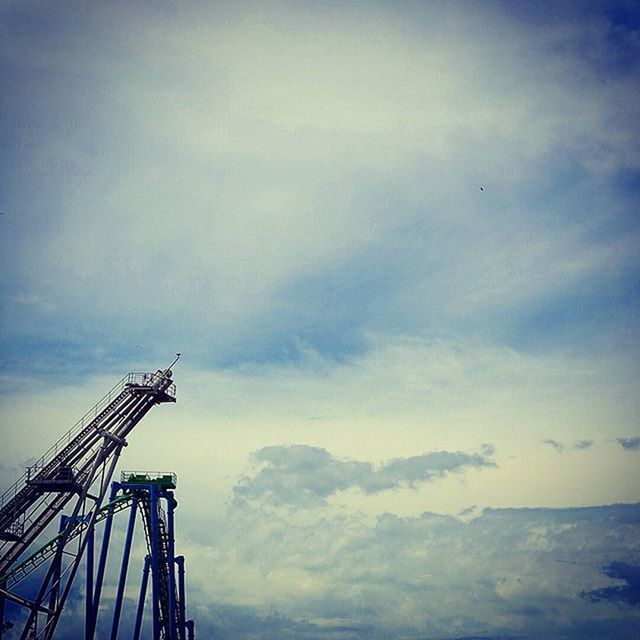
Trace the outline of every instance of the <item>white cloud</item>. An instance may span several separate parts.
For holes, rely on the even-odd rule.
[[[269,503],[294,507],[313,507],[326,505],[326,498],[353,487],[370,494],[396,489],[403,486],[412,488],[444,477],[452,473],[461,473],[472,468],[495,467],[494,461],[481,453],[434,451],[404,458],[395,458],[376,467],[367,462],[335,459],[326,449],[305,445],[269,446],[256,451],[252,456],[258,467],[252,475],[243,477],[234,487],[235,499],[265,501]],[[493,450],[491,446],[485,445],[482,451]]]
[[[579,596],[582,591],[608,583],[602,571],[611,558],[624,557],[632,564],[638,560],[634,542],[637,531],[636,505],[592,509],[488,511],[466,524],[454,518],[425,513],[416,518],[399,518],[386,514],[370,525],[358,517],[324,518],[303,525],[284,520],[267,511],[235,506],[219,521],[211,521],[216,545],[198,544],[190,549],[191,556],[208,557],[214,576],[195,567],[189,572],[196,598],[221,604],[250,605],[263,612],[276,608],[285,618],[372,625],[371,638],[402,627],[408,638],[439,637],[443,634],[478,635],[537,633],[550,637],[593,637],[581,634],[582,625],[602,618],[629,634],[639,618],[631,606],[619,608],[614,604],[597,608]],[[615,544],[609,536],[615,530]]]
[[[37,3],[4,5],[0,52],[9,79],[2,114],[9,127],[6,234],[0,239],[7,260],[0,282],[8,292],[2,327],[19,361],[53,374],[44,383],[16,370],[2,378],[3,478],[54,441],[113,382],[101,376],[77,384],[54,364],[74,360],[69,343],[106,370],[131,358],[130,341],[144,352],[184,350],[185,360],[176,371],[179,404],[155,409],[131,437],[123,467],[175,469],[180,477],[180,512],[203,620],[212,600],[220,617],[256,636],[263,623],[280,638],[384,636],[518,635],[586,637],[620,616],[612,603],[589,603],[577,594],[607,587],[599,566],[629,552],[636,522],[615,522],[615,546],[601,522],[576,512],[466,512],[464,523],[449,515],[470,507],[596,504],[637,500],[638,460],[626,451],[637,441],[637,363],[632,291],[639,248],[632,189],[620,187],[618,171],[639,169],[638,64],[617,69],[618,37],[636,55],[637,34],[567,8],[551,20],[520,22],[504,4],[404,6],[280,4],[191,4],[179,10],[97,4],[79,11]],[[295,514],[226,506],[240,477],[251,477],[250,452],[283,450],[294,444],[332,452],[326,468],[337,474],[320,493],[327,504]],[[427,451],[474,451],[495,442],[495,469],[443,475],[411,487],[407,463]],[[394,490],[365,493],[353,479],[354,468],[394,471]],[[556,306],[566,310],[566,340],[551,344],[544,337],[556,328]],[[583,451],[560,456],[542,441]],[[294,492],[305,480],[292,472],[289,489]],[[51,351],[32,348],[45,338]]]
[[[64,98],[53,94],[50,106],[73,113],[74,136],[49,131],[38,156],[44,168],[65,158],[70,171],[55,217],[60,221],[23,248],[24,271],[36,297],[49,289],[57,307],[78,310],[92,323],[111,318],[164,317],[187,333],[216,335],[221,345],[237,344],[296,313],[321,313],[293,296],[287,287],[345,266],[370,251],[383,271],[401,263],[402,277],[389,275],[394,323],[400,317],[423,318],[437,308],[438,320],[461,317],[468,321],[488,309],[516,312],[529,302],[560,293],[594,278],[606,280],[627,271],[637,255],[637,237],[595,242],[589,234],[616,211],[589,211],[590,189],[585,186],[562,208],[588,207],[559,225],[553,207],[521,192],[546,191],[556,152],[567,153],[578,163],[637,167],[637,119],[620,109],[638,89],[635,74],[610,78],[604,88],[583,49],[574,46],[576,26],[570,22],[527,32],[495,10],[424,7],[417,15],[383,8],[345,8],[320,14],[312,8],[277,4],[267,8],[193,7],[177,15],[154,11],[97,7],[88,24],[55,22],[69,31],[69,39],[42,38],[25,57],[18,37],[7,32],[4,56],[29,71],[42,67],[58,75],[89,79],[101,89],[98,97],[78,82]],[[606,28],[600,23],[582,31],[586,51],[598,46],[597,60],[606,55]],[[371,320],[362,315],[356,325],[370,329]],[[362,294],[375,298],[375,284]]]
[[[434,482],[368,496],[351,488],[329,499],[334,508],[363,509],[372,516],[386,510],[409,516],[426,509],[454,514],[469,506],[581,505],[633,501],[638,468],[633,456],[626,455],[615,439],[621,433],[634,434],[637,411],[633,366],[618,355],[597,358],[552,354],[525,354],[481,344],[372,336],[366,353],[341,365],[310,350],[295,364],[257,364],[210,372],[190,368],[186,354],[175,370],[178,404],[155,408],[132,435],[122,463],[124,468],[158,468],[177,471],[184,490],[181,509],[193,516],[203,502],[217,512],[230,497],[238,476],[253,473],[247,463],[250,453],[266,447],[299,444],[328,451],[339,460],[356,461],[378,468],[391,459],[409,459],[429,451],[478,451],[485,442],[495,443],[495,453],[482,449],[499,467],[440,477]],[[25,379],[3,398],[0,419],[14,427],[6,442],[5,457],[17,462],[39,455],[113,385],[114,379],[102,376],[79,386],[44,386]],[[598,445],[561,457],[541,441],[549,438],[565,444],[592,440]]]

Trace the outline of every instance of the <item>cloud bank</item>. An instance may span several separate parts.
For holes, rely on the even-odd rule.
[[[208,519],[199,530],[190,529],[190,551],[203,560],[190,570],[191,597],[204,627],[220,637],[251,638],[258,618],[265,621],[265,632],[281,637],[336,638],[343,640],[396,637],[418,640],[441,638],[541,637],[555,639],[635,638],[640,628],[640,610],[637,606],[637,573],[640,560],[637,541],[640,530],[640,505],[561,509],[486,509],[470,521],[428,512],[410,519],[384,513],[372,521],[356,514],[331,515],[328,511],[306,522],[282,516],[273,509],[234,502],[221,520]]]
[[[206,369],[253,361],[295,361],[300,342],[341,362],[362,351],[366,331],[427,336],[443,327],[458,335],[526,349],[568,344],[590,349],[603,342],[622,351],[635,343],[633,283],[637,281],[638,231],[635,207],[640,156],[640,125],[630,105],[640,101],[637,28],[605,4],[524,11],[501,2],[474,5],[349,3],[322,11],[310,4],[191,4],[179,12],[143,3],[117,6],[92,3],[87,11],[64,11],[48,2],[2,7],[4,170],[2,251],[7,265],[0,278],[5,305],[2,317],[6,370],[45,376],[52,371],[93,371],[144,355],[165,360],[169,343]]]
[[[276,504],[296,506],[318,506],[326,504],[326,499],[339,491],[357,487],[367,495],[404,486],[414,486],[440,478],[450,473],[460,473],[471,468],[494,467],[496,463],[485,454],[441,451],[392,460],[377,467],[368,462],[335,459],[326,449],[304,445],[272,446],[263,448],[254,454],[254,460],[263,467],[253,475],[244,478],[234,486],[234,494],[237,499],[262,500]],[[491,446],[484,450],[491,454]]]
[[[95,380],[169,362],[175,350],[186,354],[177,405],[134,435],[126,456],[137,468],[173,468],[181,474],[181,534],[190,563],[191,602],[203,636],[252,640],[261,637],[346,640],[396,638],[638,638],[636,596],[638,505],[583,509],[481,510],[489,505],[588,505],[637,500],[640,217],[640,118],[640,42],[637,3],[621,0],[585,2],[379,3],[120,3],[35,1],[0,5],[1,254],[0,411],[4,425],[1,477],[14,475],[15,463],[37,454],[32,447],[85,410],[84,391],[105,391]],[[481,442],[495,442],[499,457],[488,450],[470,451]],[[259,452],[247,474],[244,456]]]

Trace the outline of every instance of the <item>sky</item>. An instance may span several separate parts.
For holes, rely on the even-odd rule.
[[[186,555],[190,611],[201,637],[225,640],[380,640],[637,638],[640,631],[640,396],[638,392],[640,320],[640,4],[633,0],[577,2],[125,2],[0,1],[0,435],[0,481],[6,487],[127,372],[162,369],[182,352],[174,371],[178,402],[155,408],[131,434],[120,468],[169,470],[178,473],[178,548]],[[82,615],[71,606],[64,624],[72,628]]]

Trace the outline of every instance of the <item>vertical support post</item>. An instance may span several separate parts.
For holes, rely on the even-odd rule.
[[[142,579],[135,622],[134,630],[132,640],[140,640],[140,635],[142,626],[143,616],[147,590],[149,573],[151,565],[151,559],[149,555],[146,555],[145,558]]]
[[[127,530],[122,559],[120,575],[114,608],[111,636],[111,640],[116,640],[118,631],[126,582],[129,561],[134,531],[138,498],[134,496],[130,509],[130,513]]]
[[[95,588],[93,592],[92,603],[92,607],[86,627],[86,636],[85,640],[93,640],[96,628],[98,611],[105,572],[114,514],[112,509],[106,517],[101,546],[100,556],[97,569]],[[109,503],[114,501],[120,488],[119,482],[112,482]]]
[[[185,596],[186,598],[185,579],[185,560],[183,555],[175,557],[175,562],[178,568],[178,619],[180,634],[180,639],[183,640],[186,636],[186,628],[185,624],[186,614],[186,603]]]
[[[36,598],[36,605],[32,607],[19,640],[28,640],[31,636],[36,637],[38,623],[39,609],[38,605],[42,603],[48,594],[49,596],[49,605],[50,613],[47,614],[47,625],[53,621],[53,612],[57,606],[61,575],[61,563],[63,551],[68,538],[67,527],[72,528],[72,523],[77,517],[80,504],[76,504],[73,516],[61,516],[59,530],[59,535],[53,559],[41,584],[40,589]]]
[[[176,623],[176,591],[175,568],[175,540],[174,517],[174,512],[177,505],[172,492],[166,492],[167,500],[168,534],[168,555],[167,562],[169,574],[169,618],[170,616],[169,626],[170,640],[182,640],[182,633],[178,634]]]
[[[87,539],[86,535],[79,543],[75,561],[71,564],[66,583],[52,617],[48,621],[43,640],[53,640],[56,626],[67,598],[69,594],[83,554],[86,548]],[[90,530],[94,527],[98,511],[106,493],[108,483],[113,474],[120,455],[122,446],[127,445],[123,442],[114,451],[110,464],[104,475],[105,480],[100,489],[97,500],[95,500],[95,507],[88,520],[88,529]],[[96,472],[99,463],[108,459],[107,436],[101,449],[101,452],[93,467],[88,481],[80,497],[82,501],[86,500],[87,494]],[[72,517],[76,516],[81,504],[80,498]],[[29,631],[27,626],[24,631]],[[67,538],[63,538],[65,543]]]
[[[153,640],[160,640],[161,627],[160,626],[160,601],[161,597],[160,588],[159,544],[158,510],[159,504],[159,493],[157,485],[151,485],[150,490],[150,512],[151,556],[152,592],[153,616]]]
[[[90,628],[90,621],[93,609],[94,562],[95,540],[95,528],[92,528],[88,533],[86,563],[85,612],[85,637],[88,637],[88,633]]]
[[[80,560],[86,547],[86,536],[80,541],[76,558],[71,564],[66,583],[52,616],[48,614],[45,632],[43,637],[47,640],[51,640],[55,631],[56,626],[79,565]],[[108,456],[107,438],[95,456],[89,472],[85,478],[80,492],[69,520],[70,524],[75,521],[86,501],[88,492],[96,477],[96,473],[101,464],[106,464]],[[28,640],[30,636],[34,634],[37,627],[39,607],[46,597],[50,589],[50,583],[53,570],[53,562],[44,578],[30,614],[23,628],[20,640]],[[97,511],[98,510],[106,492],[106,487],[101,487],[98,498],[95,502],[95,508],[89,523],[89,529],[93,526]],[[72,525],[66,528],[61,535],[58,553],[61,554],[68,540],[71,531]],[[115,449],[113,460],[105,477],[110,479],[120,453],[121,446]]]

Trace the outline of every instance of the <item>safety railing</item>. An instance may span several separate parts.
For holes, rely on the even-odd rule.
[[[121,472],[121,484],[152,484],[169,488],[176,488],[177,484],[177,476],[174,472],[158,471],[137,471],[127,470]]]
[[[81,417],[71,429],[67,432],[45,453],[29,466],[33,468],[43,467],[62,450],[93,420],[112,402],[119,396],[127,385],[147,386],[152,388],[164,378],[162,372],[154,373],[130,373],[117,382],[91,409]],[[18,494],[29,477],[29,472],[25,471],[23,475],[0,496],[0,509]],[[171,384],[163,393],[175,398],[175,383]]]
[[[158,372],[154,373],[131,373],[127,376],[126,385],[142,386],[145,387],[153,388],[164,379],[166,379],[163,372]],[[176,394],[175,383],[171,383],[163,392],[175,399]]]

